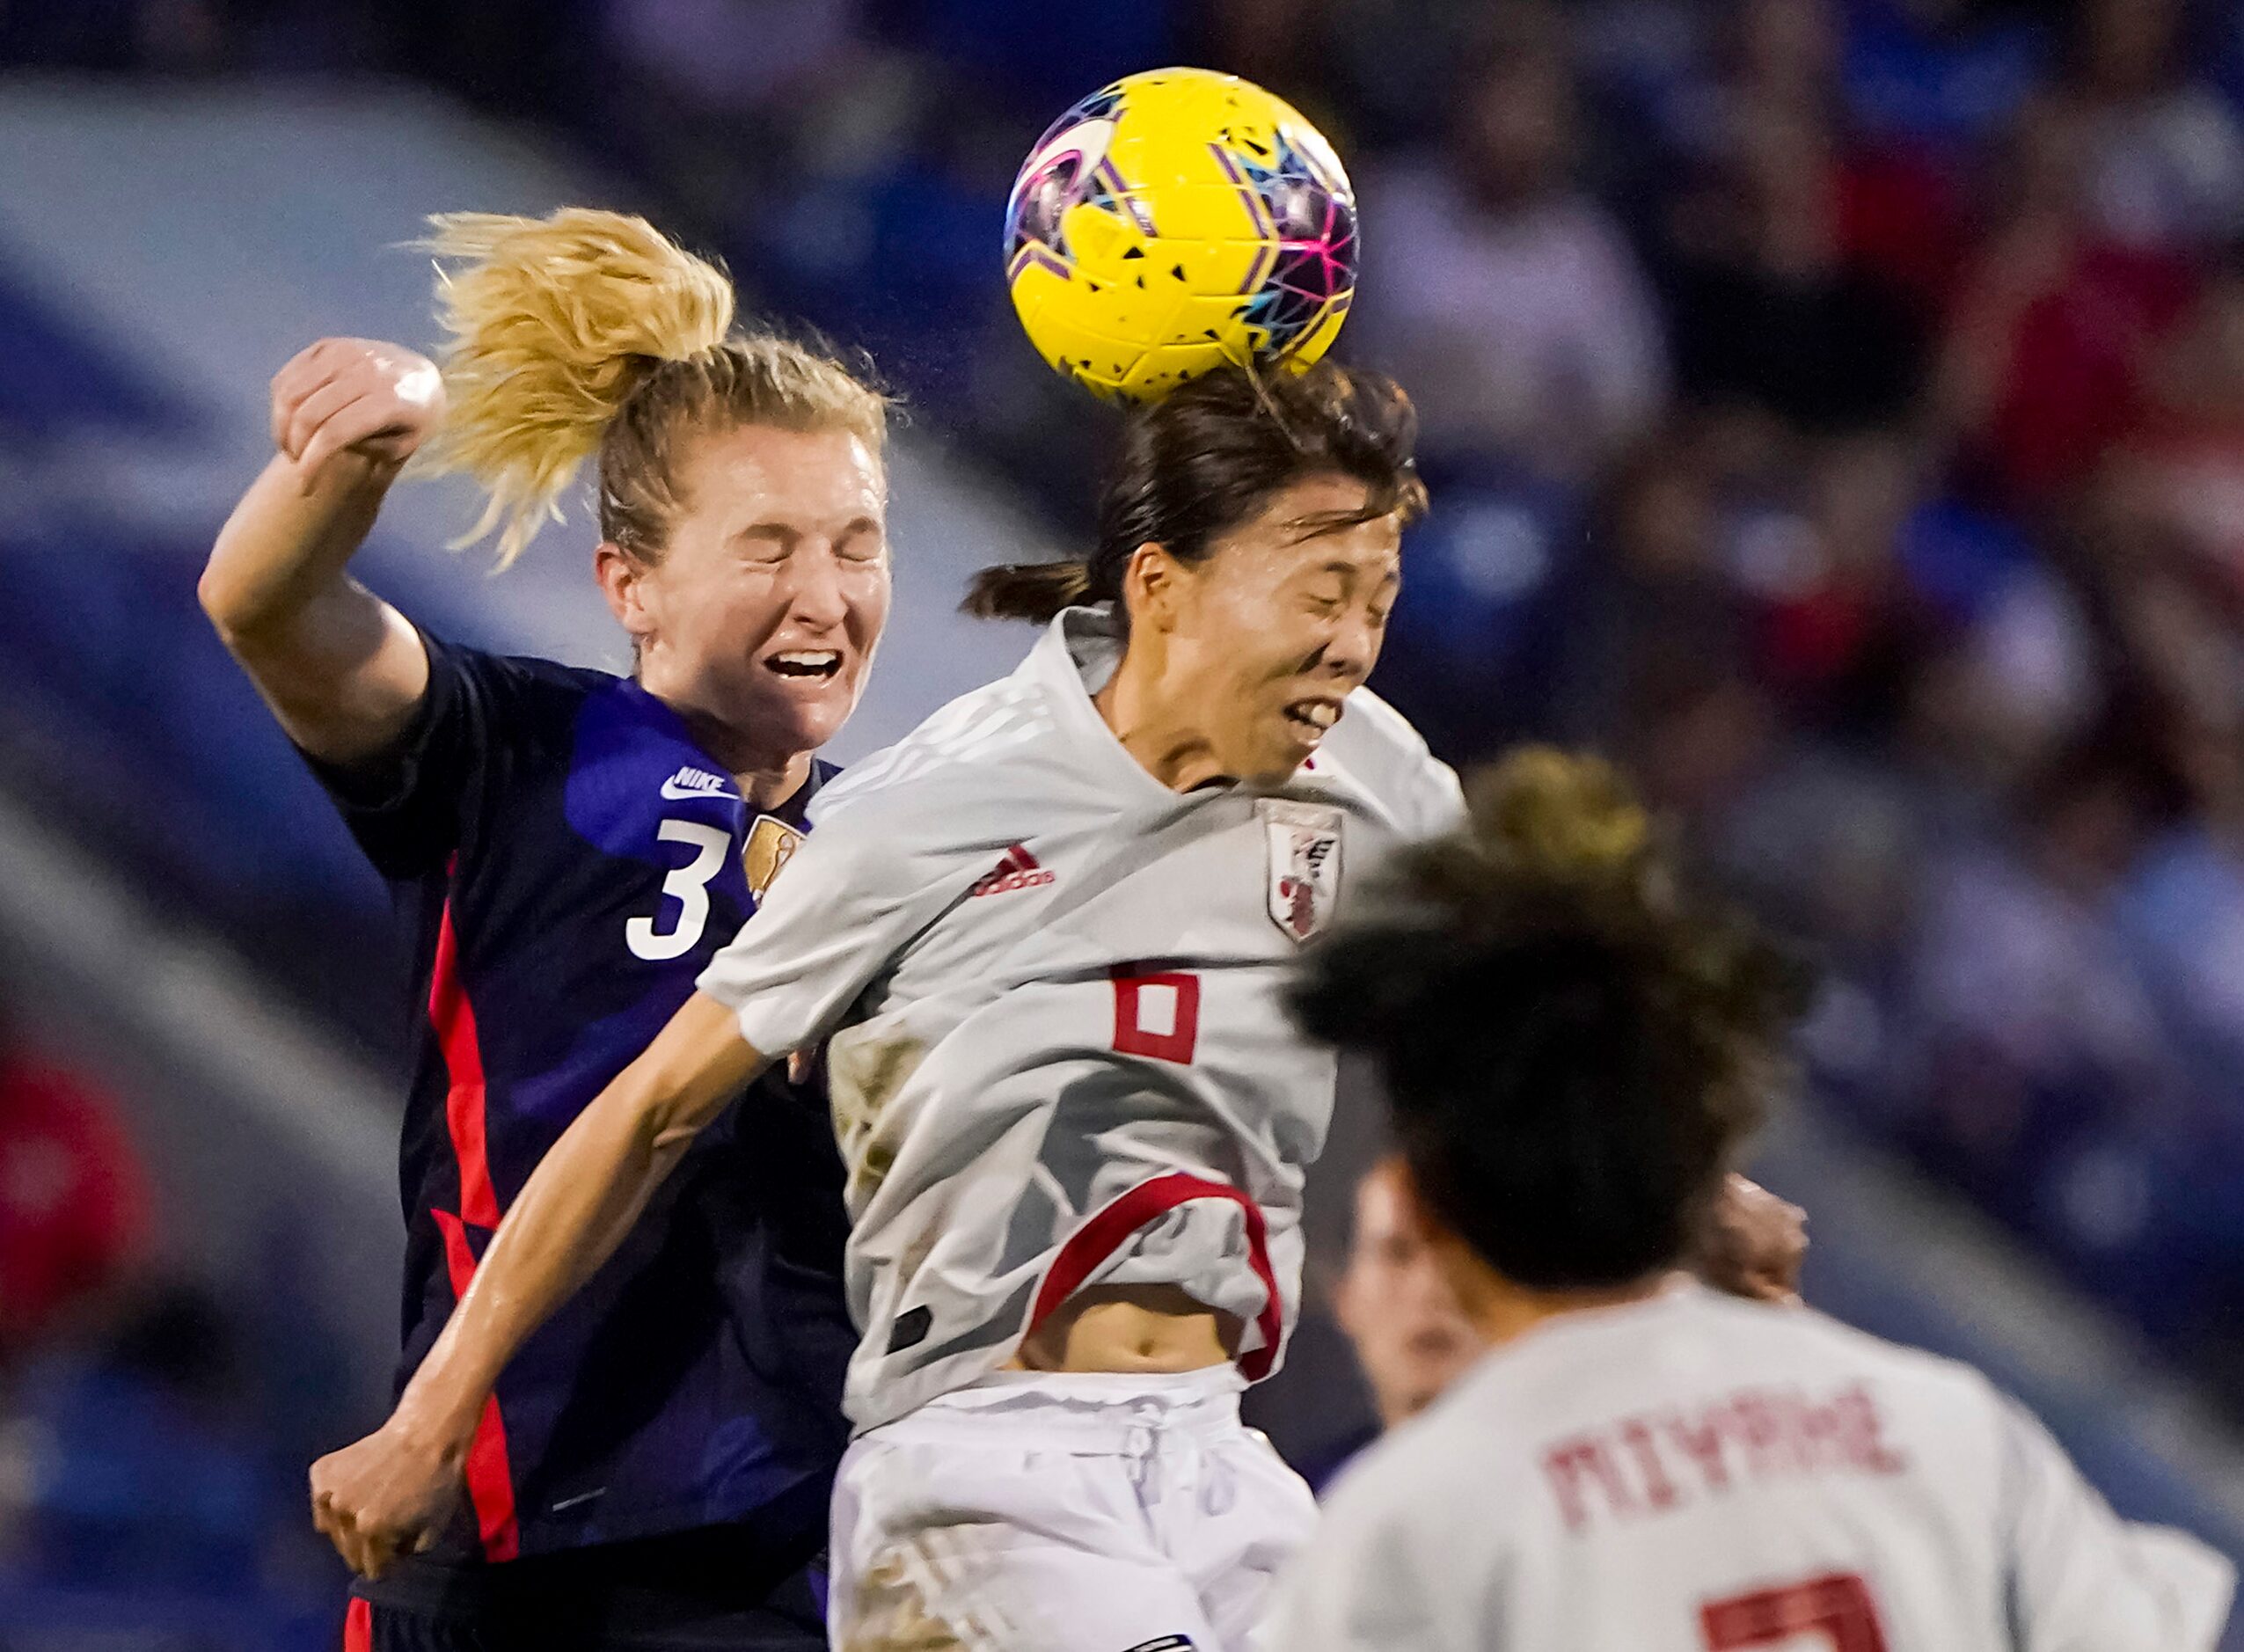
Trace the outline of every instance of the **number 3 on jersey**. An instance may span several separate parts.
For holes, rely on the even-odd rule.
[[[1887,1644],[1874,1600],[1863,1578],[1853,1575],[1835,1575],[1787,1587],[1765,1590],[1707,1604],[1700,1613],[1705,1645],[1711,1652],[1886,1652]]]
[[[707,887],[724,863],[733,840],[727,831],[706,824],[667,818],[658,825],[656,836],[659,841],[688,844],[697,848],[692,859],[666,874],[661,889],[666,902],[676,901],[678,907],[675,923],[668,931],[656,930],[657,917],[634,917],[625,923],[625,939],[632,954],[643,961],[660,961],[676,958],[690,951],[702,937],[711,910]]]
[[[1155,970],[1145,965],[1122,965],[1111,972],[1115,998],[1112,1048],[1118,1052],[1147,1056],[1188,1065],[1194,1058],[1200,999],[1200,977],[1188,972]]]

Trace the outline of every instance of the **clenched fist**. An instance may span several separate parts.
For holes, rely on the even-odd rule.
[[[1711,1210],[1697,1254],[1695,1269],[1707,1283],[1734,1296],[1788,1304],[1798,1301],[1799,1276],[1808,1246],[1805,1211],[1741,1175],[1731,1173]]]
[[[272,432],[275,445],[296,464],[303,488],[309,493],[324,465],[338,452],[352,451],[394,471],[442,421],[446,397],[440,371],[430,360],[399,345],[361,339],[333,338],[320,340],[298,354],[274,376],[271,389]]]
[[[379,1577],[399,1554],[418,1553],[428,1548],[441,1533],[462,1491],[462,1451],[406,1436],[394,1417],[380,1429],[353,1444],[318,1459],[310,1472],[312,1520],[355,1574],[370,1580]]]

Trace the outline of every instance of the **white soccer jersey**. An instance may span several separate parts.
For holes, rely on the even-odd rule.
[[[2117,1520],[2035,1420],[1968,1367],[1883,1342],[1810,1312],[1734,1300],[1692,1285],[1645,1303],[1562,1318],[1489,1355],[1429,1411],[1377,1447],[1335,1488],[1319,1535],[1286,1576],[1264,1646],[1275,1652],[2210,1652],[2225,1621],[2233,1570],[2196,1539]]]
[[[850,1306],[863,1334],[844,1400],[859,1428],[877,1427],[1003,1364],[1028,1326],[1084,1283],[1171,1283],[1247,1326],[1240,1363],[1251,1378],[1275,1365],[1297,1303],[1301,1178],[1323,1144],[1334,1096],[1334,1057],[1297,1035],[1279,998],[1288,968],[1347,889],[1397,842],[1451,829],[1462,815],[1458,781],[1394,712],[1359,690],[1312,762],[1281,788],[1167,790],[1123,750],[1090,699],[1119,660],[1120,639],[1103,610],[1070,610],[1011,676],[952,702],[904,740],[827,786],[812,808],[815,829],[700,986],[737,1010],[744,1037],[763,1054],[779,1056],[825,1037],[837,1128],[848,1172]]]

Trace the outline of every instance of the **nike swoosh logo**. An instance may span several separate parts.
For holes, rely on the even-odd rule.
[[[691,786],[682,786],[673,778],[663,780],[661,788],[661,796],[666,800],[676,800],[689,799],[709,798],[739,801],[736,793]]]
[[[608,1488],[600,1489],[576,1495],[554,1502],[550,1506],[549,1513],[557,1514],[605,1495]]]

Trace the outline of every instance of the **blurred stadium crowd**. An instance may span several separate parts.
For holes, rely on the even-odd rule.
[[[1363,295],[1341,352],[1400,375],[1423,409],[1435,513],[1417,532],[1382,686],[1457,761],[1532,734],[1595,742],[1626,760],[1716,864],[1827,959],[1831,981],[1806,1052],[1821,1100],[1981,1202],[2244,1408],[2244,8],[2181,0],[1146,0],[1059,6],[1031,0],[109,0],[54,7],[0,2],[0,63],[194,75],[381,69],[434,80],[490,111],[559,130],[654,193],[676,229],[725,254],[758,305],[870,348],[928,430],[1078,530],[1107,423],[1020,340],[998,278],[998,226],[1013,167],[1046,121],[1113,74],[1178,60],[1236,70],[1290,98],[1336,137],[1363,198]]]

